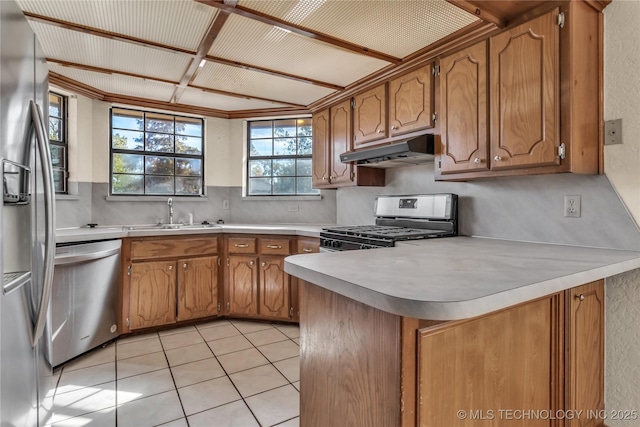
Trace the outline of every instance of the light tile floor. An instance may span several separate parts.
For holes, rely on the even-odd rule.
[[[236,320],[219,320],[211,322],[154,333],[121,338],[103,348],[97,349],[57,369],[54,373],[57,383],[53,403],[54,407],[51,426],[131,427],[174,426],[208,427],[299,426],[299,330],[298,326]]]

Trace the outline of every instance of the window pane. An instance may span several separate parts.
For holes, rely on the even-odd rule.
[[[187,195],[200,195],[202,192],[202,183],[201,178],[188,177],[176,177],[175,181],[176,189],[176,194]]]
[[[298,159],[297,162],[297,173],[295,173],[299,176],[311,176],[312,172],[312,160],[310,159]]]
[[[166,115],[153,113],[146,113],[145,121],[146,125],[146,130],[153,132],[174,133],[174,117],[170,115]]]
[[[273,194],[295,194],[296,188],[296,178],[273,178]]]
[[[307,118],[305,119],[299,119],[297,120],[298,130],[298,136],[308,136],[312,135],[312,120],[311,118]]]
[[[158,175],[174,175],[174,158],[170,157],[145,156],[145,173],[149,174]]]
[[[271,176],[271,160],[251,160],[249,163],[249,173],[250,177],[258,177]]]
[[[272,121],[260,121],[258,122],[250,122],[250,139],[261,138],[272,138]]]
[[[271,194],[271,178],[249,178],[249,195],[266,195]]]
[[[49,95],[49,116],[60,117],[62,117],[62,97],[51,93]]]
[[[177,175],[198,176],[202,175],[201,166],[201,159],[185,159],[175,158],[175,174]]]
[[[174,194],[174,180],[173,176],[168,177],[156,176],[145,176],[145,194]]]
[[[63,169],[66,168],[65,161],[65,146],[54,145],[50,145],[50,149],[52,164],[53,168],[59,168]]]
[[[53,173],[54,185],[54,189],[56,193],[63,193],[66,191],[65,186],[66,181],[65,176],[65,171],[60,171],[54,170]]]
[[[146,137],[145,150],[153,152],[173,152],[173,135],[153,133],[146,133]]]
[[[114,173],[143,173],[143,155],[124,154],[114,153],[112,160],[112,168]]]
[[[126,110],[118,109],[112,109],[112,127],[117,128],[135,130],[143,130],[143,112],[137,111]]]
[[[280,120],[274,121],[274,137],[296,137],[296,119],[291,120]]]
[[[203,137],[202,132],[203,122],[201,119],[180,117],[176,117],[175,122],[175,132],[176,134],[192,136],[199,137]]]
[[[118,130],[114,129],[112,132],[112,147],[117,149],[136,150],[143,151],[143,141],[144,135],[142,132],[138,132],[125,130]]]
[[[274,139],[274,155],[296,155],[296,138],[284,138],[282,139]]]
[[[250,156],[272,156],[272,139],[267,140],[257,140],[251,141]]]
[[[273,176],[295,176],[295,159],[273,159]]]
[[[51,117],[49,119],[49,139],[52,141],[63,141],[63,126],[62,121],[63,120]]]
[[[297,190],[298,194],[318,194],[320,190],[314,189],[312,187],[312,178],[310,177],[301,177],[297,179]]]
[[[298,154],[301,155],[311,155],[312,153],[312,138],[308,137],[310,138],[299,138],[298,141]]]
[[[176,136],[176,153],[198,155],[202,154],[202,139],[198,137]]]
[[[112,181],[112,194],[143,194],[143,175],[129,175],[113,174]]]

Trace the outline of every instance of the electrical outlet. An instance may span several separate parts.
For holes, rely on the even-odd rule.
[[[298,212],[299,210],[299,205],[295,204],[297,205],[289,205],[288,208],[288,212]]]
[[[581,195],[564,195],[564,217],[570,217],[577,218],[581,217]]]
[[[227,199],[223,199],[223,209],[228,210],[229,208],[229,200]]]
[[[605,121],[605,145],[622,144],[622,119],[613,120]]]

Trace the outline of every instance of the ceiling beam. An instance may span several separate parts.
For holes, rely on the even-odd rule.
[[[298,108],[306,108],[306,105],[291,103],[286,101],[282,101],[266,98],[259,97],[250,95],[245,95],[233,92],[229,92],[221,90],[190,84],[189,87],[201,90],[205,92],[239,98],[250,100],[259,100],[274,103],[285,105]]]
[[[145,47],[158,49],[163,51],[193,56],[197,55],[193,51],[138,38],[83,25],[78,24],[24,11],[24,14],[28,19],[35,22],[39,22],[65,29],[80,32],[94,36],[106,38],[113,40],[134,44]]]
[[[223,2],[215,0],[195,0],[201,3],[235,14],[270,25],[310,38],[347,50],[366,56],[372,57],[395,64],[399,64],[402,60],[399,58],[342,40],[323,33],[317,32],[303,27],[257,11],[240,6],[233,7],[228,5]]]
[[[72,68],[94,72],[106,74],[115,74],[138,78],[153,81],[176,85],[178,82],[170,80],[157,77],[152,77],[145,75],[110,69],[98,67],[82,64],[65,61],[53,58],[46,58],[47,62],[58,64],[65,67]]]
[[[480,19],[484,21],[495,25],[500,28],[505,28],[507,25],[507,20],[497,16],[497,15],[490,13],[487,9],[483,10],[471,1],[465,0],[446,0],[450,3],[470,13],[476,15]]]

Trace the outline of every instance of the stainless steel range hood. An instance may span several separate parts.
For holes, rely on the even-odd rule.
[[[396,142],[389,145],[351,152],[347,152],[340,155],[341,162],[346,163],[354,162],[358,165],[365,165],[369,167],[387,168],[427,163],[434,161],[434,156],[435,138],[433,134],[426,134],[401,142]]]

